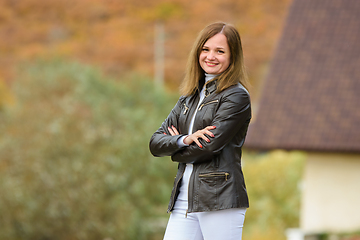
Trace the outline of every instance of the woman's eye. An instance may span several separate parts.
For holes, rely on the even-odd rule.
[[[218,50],[218,53],[224,54],[225,52],[221,50]]]
[[[208,49],[204,48],[203,47],[202,51],[208,51]]]

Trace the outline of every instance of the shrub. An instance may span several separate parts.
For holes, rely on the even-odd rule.
[[[17,104],[2,111],[0,123],[0,213],[0,239],[88,239],[150,239],[162,233],[164,225],[161,221],[166,213],[166,207],[176,166],[168,159],[155,159],[149,154],[148,145],[150,137],[176,102],[176,98],[155,89],[149,79],[133,75],[124,75],[122,79],[114,80],[102,75],[97,69],[77,63],[61,60],[39,61],[33,64],[23,64],[19,69],[19,73],[13,89]]]
[[[247,212],[244,228],[244,238],[256,240],[258,239],[265,240],[277,239],[278,240],[285,239],[285,229],[297,227],[299,223],[300,203],[300,197],[301,191],[300,186],[304,161],[306,157],[305,153],[297,151],[289,151],[275,150],[265,153],[257,153],[245,152],[243,159],[244,171],[250,202],[250,207]]]

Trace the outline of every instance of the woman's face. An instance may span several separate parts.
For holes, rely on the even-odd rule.
[[[223,72],[227,69],[230,64],[230,50],[228,45],[226,36],[221,33],[215,35],[206,41],[201,51],[199,58],[199,62],[201,67],[206,73],[211,74],[219,74]]]

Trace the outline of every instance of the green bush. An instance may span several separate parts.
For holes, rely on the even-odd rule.
[[[0,213],[0,239],[67,239],[150,239],[158,237],[163,233],[166,207],[177,166],[168,159],[155,159],[149,154],[148,145],[150,137],[176,102],[176,98],[154,88],[150,80],[140,76],[128,75],[116,81],[104,76],[96,69],[78,63],[56,60],[52,61],[39,61],[33,64],[25,64],[20,67],[18,77],[14,85],[15,105],[0,112]]]
[[[301,179],[303,171],[303,165],[306,158],[306,154],[298,151],[289,151],[275,150],[263,154],[246,152],[243,157],[243,165],[247,188],[250,200],[250,207],[247,212],[244,228],[244,236],[246,239],[261,240],[285,239],[285,229],[290,228],[299,227],[299,223],[301,184]]]

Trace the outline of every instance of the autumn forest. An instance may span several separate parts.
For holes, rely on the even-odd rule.
[[[168,158],[155,158],[150,153],[148,147],[150,137],[170,111],[178,99],[178,87],[183,77],[188,54],[199,31],[208,24],[217,21],[231,23],[239,30],[242,40],[246,67],[252,87],[250,91],[255,112],[263,80],[266,75],[286,17],[291,0],[223,0],[219,1],[185,0],[0,0],[0,235],[0,239],[77,240],[149,240],[162,239],[168,218],[166,210],[177,166]],[[251,206],[247,212],[243,235],[247,240],[285,240],[285,229],[298,226],[300,197],[298,186],[304,157],[302,153],[275,151],[264,154],[253,153],[245,150],[243,154],[243,165]],[[163,52],[163,72],[164,86],[159,88],[154,83],[156,72],[156,50],[159,25],[164,30],[161,45]]]
[[[106,72],[116,76],[131,71],[136,71],[152,77],[154,73],[154,30],[156,22],[164,23],[165,39],[165,81],[167,86],[176,90],[182,79],[188,53],[197,34],[205,25],[217,21],[224,21],[235,25],[240,32],[242,38],[246,64],[253,87],[255,96],[258,92],[258,86],[267,70],[270,58],[276,46],[290,0],[275,0],[265,1],[261,0],[245,1],[226,0],[222,1],[186,0],[165,1],[159,0],[150,1],[132,0],[53,0],[49,1],[27,0],[0,0],[0,75],[3,81],[9,82],[13,79],[16,63],[31,60],[39,57],[44,58],[59,57],[72,59],[99,66]]]

